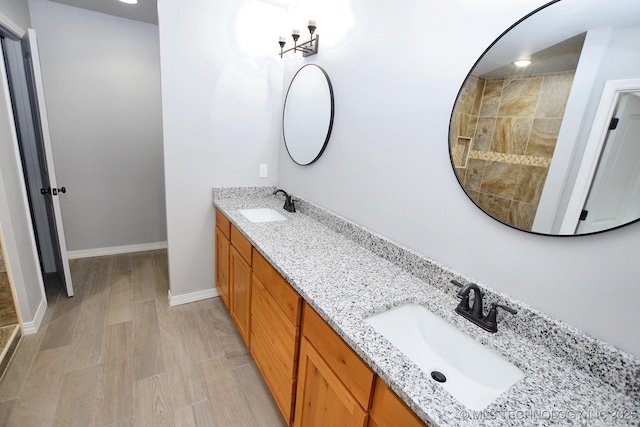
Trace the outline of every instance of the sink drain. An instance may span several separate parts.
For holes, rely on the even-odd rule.
[[[446,376],[442,373],[438,371],[432,371],[431,373],[431,377],[436,381],[442,383],[446,382]]]

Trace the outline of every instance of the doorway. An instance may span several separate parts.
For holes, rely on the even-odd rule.
[[[640,188],[640,147],[637,136],[640,129],[640,104],[637,99],[640,92],[640,78],[620,80],[609,80],[605,84],[577,175],[575,184],[560,229],[560,234],[591,233],[624,225],[638,218],[638,192]],[[629,219],[629,212],[636,212],[635,218]]]
[[[45,290],[64,286],[69,297],[74,296],[58,197],[66,192],[66,188],[57,186],[51,154],[51,145],[43,93],[35,31],[30,29],[20,42],[2,39],[3,50],[9,82],[12,104],[15,120],[20,154],[31,218],[42,275],[45,283]]]
[[[592,184],[583,209],[583,214],[577,229],[579,234],[590,233],[613,228],[632,222],[640,217],[640,91],[622,93],[619,97],[609,128],[602,153],[600,157]]]

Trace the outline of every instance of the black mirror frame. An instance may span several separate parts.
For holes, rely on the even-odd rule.
[[[315,64],[306,64],[299,69],[292,78],[286,93],[284,102],[282,120],[283,136],[285,147],[289,156],[293,162],[301,166],[305,166],[310,165],[317,161],[323,154],[328,144],[331,134],[334,120],[335,108],[334,93],[331,81],[326,71],[321,67]],[[329,91],[331,108],[329,124],[326,137],[320,150],[314,159],[307,163],[300,163],[293,158],[287,144],[284,122],[284,112],[286,109],[286,104],[290,89],[299,73],[306,67],[313,66],[318,68],[323,74],[326,79]]]
[[[474,70],[478,64],[492,47],[503,37],[519,24],[533,15],[550,6],[562,0],[553,0],[542,6],[537,8],[520,19],[510,26],[504,31],[489,45],[475,62],[466,76],[455,99],[452,110],[449,122],[448,135],[448,151],[453,173],[461,188],[472,203],[484,213],[496,221],[518,231],[540,236],[557,237],[575,237],[590,236],[616,230],[632,224],[640,222],[640,218],[614,227],[589,233],[575,234],[553,234],[537,232],[520,228],[499,219],[489,213],[473,199],[465,189],[457,173],[452,151],[451,149],[452,145],[451,134],[455,111],[455,108],[465,85]]]

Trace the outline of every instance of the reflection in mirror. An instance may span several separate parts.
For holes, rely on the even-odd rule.
[[[640,63],[640,3],[636,0],[560,0],[540,9],[510,28],[483,54],[469,74],[458,95],[450,123],[450,155],[457,177],[464,190],[475,204],[492,217],[515,228],[540,234],[557,235],[589,234],[621,226],[640,219],[640,152],[634,150],[639,144],[629,144],[628,148],[612,149],[620,143],[611,133],[638,135],[639,130],[633,119],[635,113],[627,111],[631,123],[611,131],[607,129],[614,113],[618,116],[621,110],[619,100],[639,97],[625,94],[640,90]],[[513,63],[522,59],[530,60],[530,65],[520,68]],[[613,96],[605,97],[607,84],[620,89],[610,92]],[[596,185],[607,189],[597,197]]]
[[[604,139],[595,174],[589,188],[584,206],[582,220],[578,223],[577,234],[586,234],[608,229],[634,221],[640,217],[640,146],[639,142],[640,130],[640,92],[621,92],[613,112],[613,119],[609,120],[609,126]],[[573,229],[573,224],[568,223],[569,232]]]
[[[283,132],[286,148],[292,160],[301,165],[308,165],[316,161],[323,153],[329,140],[333,124],[334,108],[333,90],[328,76],[322,68],[313,64],[307,64],[300,69],[293,78],[286,95],[283,116]]]

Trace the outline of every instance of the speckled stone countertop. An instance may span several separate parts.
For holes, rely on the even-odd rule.
[[[436,263],[308,202],[298,201],[296,214],[282,210],[283,196],[270,196],[274,188],[213,189],[214,203],[299,293],[409,406],[430,426],[590,425],[597,426],[640,425],[640,360],[482,285],[487,303],[498,302],[516,308],[518,315],[498,315],[498,333],[492,334],[484,331],[455,313],[457,288],[449,282],[452,278],[466,283],[472,279]],[[364,321],[367,316],[413,301],[424,306],[475,339],[502,355],[525,372],[525,376],[482,411],[472,411],[461,404]],[[286,217],[286,222],[250,223],[237,209],[272,207]]]

